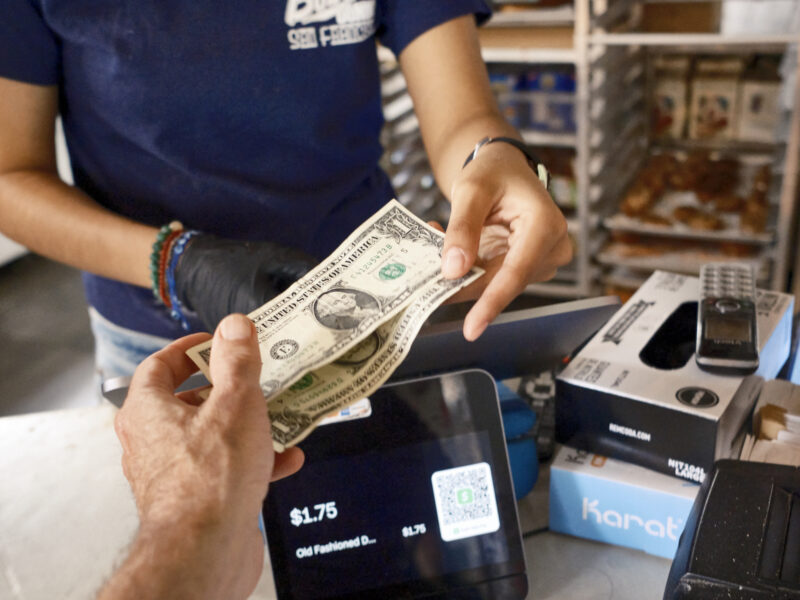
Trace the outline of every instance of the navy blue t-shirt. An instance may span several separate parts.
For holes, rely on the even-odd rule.
[[[490,12],[484,0],[251,0],[212,1],[128,0],[101,3],[94,0],[5,0],[0,25],[0,76],[36,84],[60,86],[60,108],[76,185],[100,204],[137,221],[158,227],[176,218],[189,228],[238,239],[270,240],[324,257],[393,194],[389,181],[377,165],[382,152],[378,136],[383,123],[375,38],[397,53],[427,29],[470,12],[484,19]],[[124,327],[173,338],[183,333],[147,290],[85,273],[87,299],[103,316]]]

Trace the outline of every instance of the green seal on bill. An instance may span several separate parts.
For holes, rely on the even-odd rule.
[[[385,280],[392,280],[396,279],[404,274],[407,268],[402,264],[398,263],[391,263],[386,265],[380,269],[379,274],[380,279]]]

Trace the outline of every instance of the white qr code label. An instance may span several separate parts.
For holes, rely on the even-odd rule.
[[[434,472],[431,478],[441,538],[445,541],[451,541],[493,532],[499,529],[499,520],[490,465],[484,462]]]

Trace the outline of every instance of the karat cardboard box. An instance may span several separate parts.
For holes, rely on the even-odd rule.
[[[763,379],[774,378],[786,360],[790,349],[793,295],[758,289],[757,301],[760,366],[756,374],[748,377],[712,374],[699,369],[694,360],[699,279],[657,270],[576,355],[558,377],[556,384],[556,439],[560,443],[626,461],[696,482],[702,482],[716,459],[737,457],[744,437],[744,426],[750,416]]]
[[[634,548],[669,559],[674,556],[679,539],[699,488],[698,484],[685,481],[632,464],[560,445],[550,466],[549,530],[607,543]]]

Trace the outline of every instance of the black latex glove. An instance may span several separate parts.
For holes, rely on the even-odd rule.
[[[209,234],[198,234],[189,241],[175,269],[175,290],[180,301],[186,308],[195,312],[210,331],[214,331],[218,323],[227,315],[234,312],[247,314],[282,292],[319,262],[303,252],[270,242],[248,242],[225,239]]]

